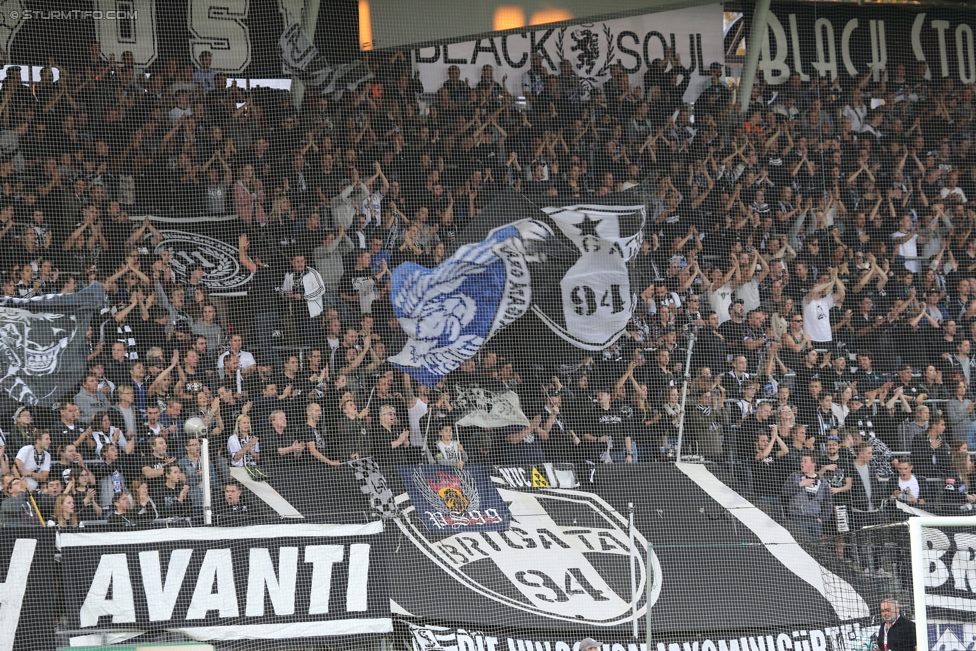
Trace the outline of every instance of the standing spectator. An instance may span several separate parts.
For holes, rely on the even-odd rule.
[[[285,273],[281,287],[281,291],[286,299],[290,299],[294,301],[304,301],[305,305],[292,311],[300,341],[305,342],[317,341],[319,317],[323,311],[323,306],[325,287],[324,281],[317,270],[307,266],[304,255],[294,255],[291,261],[291,270]]]
[[[815,456],[812,452],[804,452],[801,457],[799,470],[788,476],[782,487],[782,494],[786,502],[786,509],[791,519],[806,536],[815,540],[821,539],[824,534],[824,525],[829,520],[832,507],[829,485],[817,475]]]
[[[835,305],[839,305],[843,302],[846,292],[844,284],[838,276],[836,268],[831,268],[828,279],[812,287],[806,294],[803,300],[803,320],[804,332],[808,334],[814,344],[823,344],[833,342],[833,337],[830,316],[830,311]]]
[[[211,69],[212,55],[211,51],[202,51],[199,56],[200,68],[193,72],[192,81],[204,95],[208,94],[215,89],[215,85],[216,71]]]

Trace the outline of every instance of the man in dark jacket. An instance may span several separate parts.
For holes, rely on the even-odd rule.
[[[882,651],[916,651],[916,632],[915,623],[900,614],[900,609],[897,601],[893,598],[888,598],[881,602],[881,614],[884,621],[878,632],[878,648]]]

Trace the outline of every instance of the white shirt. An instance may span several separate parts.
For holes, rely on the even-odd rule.
[[[917,499],[920,495],[920,488],[919,483],[916,477],[912,475],[909,480],[902,480],[899,476],[898,481],[899,489],[904,493],[909,493]]]
[[[735,290],[735,296],[743,301],[743,307],[746,313],[759,308],[761,304],[758,279],[753,277],[750,281],[746,282]]]
[[[31,473],[49,471],[51,466],[51,456],[49,452],[45,451],[38,455],[34,445],[28,445],[23,447],[19,450],[16,458],[22,462],[25,470]],[[31,491],[36,491],[38,487],[38,483],[36,479],[28,477],[26,479],[28,487]]]
[[[238,357],[241,369],[245,369],[256,364],[256,361],[251,353],[242,350],[238,353]],[[217,368],[222,370],[224,366],[224,359],[232,351],[226,351],[220,355],[217,362]]]
[[[820,343],[825,342],[831,342],[833,338],[830,323],[829,311],[834,305],[833,295],[829,294],[822,298],[813,300],[808,303],[804,301],[803,309],[804,321],[803,331],[809,335],[812,341]]]
[[[713,310],[718,316],[720,325],[730,319],[729,311],[733,298],[733,291],[730,284],[726,284],[714,292],[707,290],[707,298]]]
[[[228,463],[235,467],[243,467],[245,463],[245,457],[249,455],[243,455],[238,459],[235,460],[235,456],[240,452],[243,446],[238,435],[234,434],[228,438],[227,445],[227,449],[229,456]],[[260,455],[260,450],[259,443],[255,443],[255,444],[251,451]]]
[[[909,260],[909,258],[914,258],[918,256],[917,246],[918,234],[916,233],[906,241],[898,245],[897,254],[906,258],[905,267],[914,273],[918,273],[918,260]],[[900,230],[893,233],[891,237],[895,239],[908,235]]]

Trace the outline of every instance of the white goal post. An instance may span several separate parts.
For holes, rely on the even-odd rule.
[[[928,624],[926,582],[928,571],[927,565],[932,559],[926,557],[925,541],[923,537],[923,528],[930,528],[940,530],[951,528],[976,528],[976,515],[970,516],[939,517],[935,516],[913,517],[908,519],[912,572],[913,594],[917,651],[929,651],[928,638]],[[976,609],[976,597],[971,601]]]

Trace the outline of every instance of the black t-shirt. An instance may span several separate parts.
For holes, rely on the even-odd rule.
[[[825,453],[817,459],[817,467],[818,473],[824,466],[836,464],[836,469],[830,470],[825,472],[821,475],[831,488],[842,488],[848,478],[853,478],[856,472],[851,461],[850,455],[843,450],[840,450],[837,460],[830,460]],[[849,491],[834,496],[835,503],[840,500],[844,504],[849,498]]]
[[[85,427],[77,423],[73,426],[69,426],[64,423],[59,421],[56,426],[52,431],[53,433],[51,449],[56,450],[60,447],[74,443],[85,429]]]
[[[328,429],[323,423],[319,423],[318,427],[313,427],[307,424],[304,425],[304,439],[305,444],[314,443],[317,451],[330,460],[336,460],[337,450],[335,450],[335,443],[328,434]],[[318,460],[307,454],[309,461],[318,463]]]
[[[370,450],[365,421],[358,419],[351,419],[344,415],[339,416],[337,449],[339,457],[334,460],[347,461],[356,453],[361,457],[369,456]]]
[[[269,265],[257,267],[248,292],[248,299],[253,308],[254,314],[274,311],[278,300],[277,275]]]
[[[592,411],[589,431],[588,433],[597,438],[607,435],[613,438],[614,448],[623,447],[625,437],[629,432],[628,425],[633,413],[628,404],[626,411],[620,406],[611,404],[609,409],[605,410],[598,406]],[[589,445],[597,447],[602,451],[606,443],[598,442]]]
[[[295,461],[294,453],[289,452],[283,456],[278,453],[278,448],[286,448],[296,441],[301,441],[304,434],[287,427],[279,434],[273,427],[269,427],[261,436],[261,465],[271,469],[284,468]]]
[[[776,422],[772,417],[760,422],[755,413],[744,419],[738,430],[736,452],[740,462],[746,462],[754,459],[755,455],[755,443],[760,432],[770,433],[770,427]],[[774,452],[779,449],[776,445]]]
[[[189,508],[190,500],[188,495],[182,503],[179,500],[183,485],[179,483],[176,487],[170,488],[164,483],[158,485],[153,498],[161,518],[182,517],[186,517],[189,513]]]
[[[761,496],[779,496],[782,486],[790,467],[786,461],[787,457],[776,457],[780,447],[776,444],[771,453],[766,457],[760,460],[755,460],[755,453],[752,454],[750,461],[752,469],[754,491]]]

